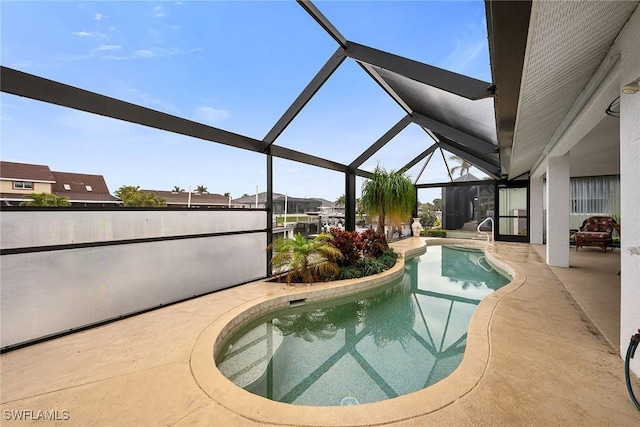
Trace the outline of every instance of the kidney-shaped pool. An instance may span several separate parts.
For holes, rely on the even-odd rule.
[[[345,298],[283,309],[259,318],[242,328],[230,338],[216,363],[220,371],[237,385],[255,394],[277,401],[300,405],[327,406],[353,405],[383,400],[410,393],[432,385],[452,373],[460,365],[466,346],[468,323],[481,299],[512,280],[494,268],[486,259],[481,249],[453,246],[430,246],[424,255],[406,260],[404,277],[380,288]]]

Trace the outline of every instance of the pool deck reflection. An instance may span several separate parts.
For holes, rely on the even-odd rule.
[[[288,405],[261,398],[236,387],[219,373],[213,363],[212,348],[230,331],[228,325],[247,317],[256,305],[263,310],[302,296],[311,299],[343,292],[349,285],[321,284],[297,287],[261,281],[244,285],[1,355],[0,404],[4,425],[14,424],[5,418],[5,410],[68,411],[69,420],[32,422],[37,425],[122,426],[173,425],[241,426],[262,425],[346,426],[365,425],[640,425],[640,415],[626,395],[622,361],[612,346],[616,346],[615,330],[606,320],[619,314],[598,312],[594,298],[614,301],[600,305],[607,311],[619,303],[619,248],[614,254],[585,250],[571,252],[571,269],[551,269],[541,259],[540,248],[525,244],[491,243],[485,249],[497,262],[509,264],[515,273],[514,281],[483,300],[470,324],[467,352],[460,367],[450,377],[429,388],[391,400],[352,407],[320,408]],[[612,263],[612,276],[602,292],[602,276],[590,274],[591,258],[598,255],[598,269],[602,271],[602,263]],[[412,238],[393,244],[401,252],[422,247],[425,239]]]

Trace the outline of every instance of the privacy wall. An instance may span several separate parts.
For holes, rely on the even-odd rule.
[[[1,328],[1,348],[6,349],[20,344],[102,322],[265,277],[266,273],[267,213],[263,210],[127,210],[123,209],[92,211],[57,210],[28,211],[20,210],[3,210],[0,220],[1,266],[0,320]]]

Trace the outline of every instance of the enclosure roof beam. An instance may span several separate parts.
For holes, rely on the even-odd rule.
[[[355,160],[348,166],[351,168],[356,168],[360,166],[372,156],[392,139],[399,133],[409,124],[412,122],[410,115],[406,115],[373,144]]]
[[[435,133],[440,141],[439,144],[441,148],[445,149],[455,155],[466,160],[485,173],[495,179],[500,179],[500,171],[496,161],[480,157],[480,155],[475,155],[470,153],[461,145],[445,137]]]
[[[351,170],[358,176],[371,177],[371,172],[358,169],[354,170],[348,166],[322,158],[275,145],[269,147],[262,141],[185,119],[71,86],[2,66],[0,66],[0,91],[11,94],[128,122],[239,148],[255,152],[263,153],[270,148],[273,156],[345,173]]]
[[[6,93],[75,109],[175,133],[223,144],[256,152],[264,152],[266,147],[264,143],[258,140],[161,112],[75,87],[2,66],[0,70],[0,90]]]
[[[434,144],[417,156],[412,160],[400,169],[402,171],[406,171],[413,167],[415,165],[437,149],[439,147],[438,146],[435,142]]]
[[[280,158],[310,165],[339,172],[347,173],[351,172],[359,176],[368,177],[372,176],[370,172],[358,169],[353,169],[346,165],[308,154],[273,144],[271,147],[271,152],[273,156]]]
[[[408,78],[472,100],[483,99],[494,95],[494,87],[489,83],[456,73],[406,58],[349,41],[347,41],[346,46],[347,54],[350,58],[391,71]]]
[[[435,133],[437,133],[457,142],[479,153],[488,154],[493,154],[498,152],[498,146],[455,128],[441,122],[414,112],[412,116],[413,121],[423,127]]]
[[[342,48],[346,48],[347,42],[346,38],[336,29],[333,25],[316,7],[311,1],[307,0],[297,0],[298,4],[329,34]]]
[[[340,66],[346,57],[346,53],[344,49],[339,47],[296,99],[273,127],[266,135],[263,140],[267,145],[271,145],[299,113],[339,66]]]
[[[408,114],[412,114],[413,110],[409,106],[382,77],[371,65],[360,61],[355,61],[387,94]]]
[[[416,184],[415,187],[419,189],[433,188],[450,187],[466,186],[485,185],[493,185],[494,180],[483,180],[481,181],[462,181],[450,182],[434,183]]]

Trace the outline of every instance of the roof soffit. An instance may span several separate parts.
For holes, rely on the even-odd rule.
[[[531,170],[564,119],[606,56],[616,37],[639,3],[634,1],[612,2],[573,1],[569,2],[537,2],[531,17],[529,43],[527,48],[509,172],[510,178]]]

